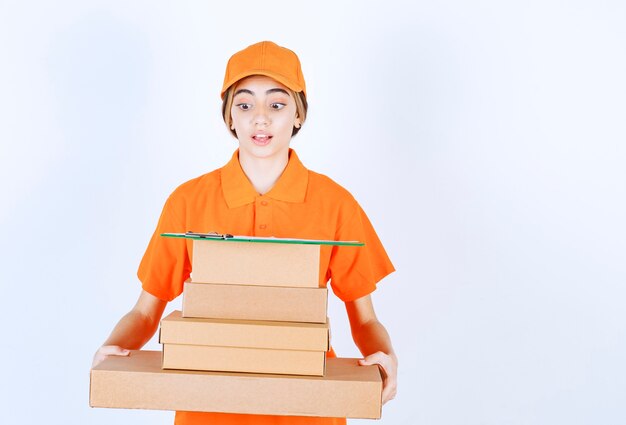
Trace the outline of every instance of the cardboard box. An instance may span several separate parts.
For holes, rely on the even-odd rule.
[[[303,416],[363,418],[378,419],[381,415],[382,380],[377,366],[359,366],[356,359],[338,358],[328,358],[325,377],[318,377],[177,371],[161,370],[161,353],[157,351],[133,351],[129,357],[110,356],[91,371],[90,406],[95,407],[196,411]]]
[[[213,240],[193,240],[192,270],[192,281],[200,283],[236,284],[272,286],[307,287],[315,288],[319,287],[320,245],[268,243],[238,242],[233,242]]]
[[[167,344],[207,345],[209,346],[236,347],[313,351],[329,351],[329,321],[323,324],[313,323],[237,320],[196,318],[183,318],[180,311],[174,311],[161,320],[160,337],[160,343]]]
[[[324,376],[326,352],[320,351],[285,350],[214,346],[169,344],[163,344],[162,369],[177,369],[211,371],[238,372],[299,375]]]
[[[215,284],[199,283],[187,281],[184,285],[182,311],[182,317],[234,319],[325,323],[327,318],[327,308],[328,288],[308,288]]]

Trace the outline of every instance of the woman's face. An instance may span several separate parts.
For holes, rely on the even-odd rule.
[[[285,86],[269,77],[263,76],[251,76],[242,80],[235,85],[231,114],[232,122],[231,127],[236,133],[239,141],[240,153],[251,155],[258,158],[265,158],[282,157],[288,154],[290,140],[292,135],[293,127],[300,125],[296,112],[295,100]]]

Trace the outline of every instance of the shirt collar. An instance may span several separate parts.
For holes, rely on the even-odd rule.
[[[293,149],[289,149],[289,160],[285,169],[275,185],[265,196],[285,202],[300,203],[304,202],[308,183],[308,171],[301,162]],[[229,208],[236,208],[254,202],[259,195],[254,188],[243,171],[238,159],[239,150],[236,150],[230,160],[221,170],[221,181],[224,197]]]

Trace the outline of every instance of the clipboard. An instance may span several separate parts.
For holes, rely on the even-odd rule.
[[[240,242],[263,243],[292,244],[317,245],[348,246],[364,246],[365,243],[358,241],[346,241],[324,240],[309,239],[289,238],[267,237],[245,236],[226,234],[221,234],[216,232],[202,233],[188,231],[185,233],[163,233],[159,236],[173,238],[180,238],[196,240],[203,240],[227,242]]]

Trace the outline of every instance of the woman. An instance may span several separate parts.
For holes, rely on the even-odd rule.
[[[291,51],[270,42],[261,42],[250,46],[232,56],[228,63],[222,93],[224,120],[240,146],[226,166],[180,185],[168,198],[157,227],[139,267],[138,274],[143,290],[134,308],[122,318],[94,357],[94,366],[110,355],[128,355],[130,349],[139,349],[154,335],[167,303],[181,294],[183,283],[191,274],[191,241],[159,237],[163,232],[209,231],[245,235],[341,240],[360,240],[367,244],[362,248],[321,246],[320,286],[326,286],[330,280],[332,291],[345,302],[354,341],[364,356],[360,363],[364,365],[379,364],[384,373],[383,402],[393,399],[396,392],[397,359],[386,330],[376,317],[370,296],[378,281],[394,270],[368,218],[353,197],[344,189],[325,176],[307,170],[289,146],[291,137],[297,133],[306,119],[307,108],[305,83],[298,57]],[[175,424],[343,424],[345,419],[177,412]]]

